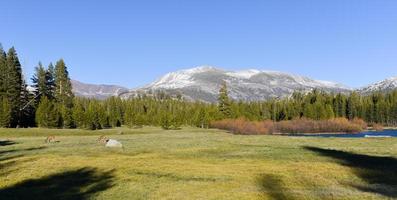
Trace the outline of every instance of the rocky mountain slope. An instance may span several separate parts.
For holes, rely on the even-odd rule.
[[[295,91],[307,92],[314,89],[318,89],[329,92],[349,92],[351,89],[343,85],[331,82],[311,79],[303,76],[287,74],[287,73],[272,71],[262,71],[253,69],[240,71],[229,71],[209,66],[202,66],[194,68],[168,73],[156,81],[136,90],[132,90],[121,95],[121,97],[126,98],[137,95],[139,93],[163,91],[169,94],[181,94],[186,100],[198,100],[210,102],[216,102],[221,82],[226,81],[229,91],[230,97],[236,100],[242,100],[251,101],[267,99],[277,97],[285,97],[290,95]]]
[[[72,80],[72,85],[73,91],[76,96],[80,96],[84,97],[101,99],[105,99],[112,96],[117,96],[121,93],[129,91],[127,88],[121,86],[113,85],[106,85],[102,84],[100,85],[83,83],[75,80]]]
[[[373,92],[379,91],[383,92],[387,92],[392,90],[397,89],[397,75],[396,77],[392,77],[384,80],[382,81],[377,82],[373,84],[368,85],[358,90],[359,93],[364,94],[369,94]]]
[[[220,86],[223,81],[226,81],[229,91],[230,97],[236,100],[257,101],[272,98],[282,98],[290,95],[295,91],[305,92],[317,89],[329,92],[349,92],[354,90],[341,84],[325,81],[315,80],[307,77],[274,71],[263,71],[254,69],[238,71],[229,71],[214,67],[208,66],[201,66],[199,67],[168,73],[157,80],[143,87],[131,90],[121,86],[113,85],[102,85],[88,84],[73,80],[72,83],[74,93],[78,96],[103,99],[113,96],[119,96],[123,98],[128,98],[136,96],[140,94],[153,94],[157,92],[163,92],[167,94],[175,96],[180,95],[185,99],[190,100],[199,100],[209,102],[216,102]],[[355,90],[364,95],[377,91],[387,92],[397,88],[397,77],[393,77]]]

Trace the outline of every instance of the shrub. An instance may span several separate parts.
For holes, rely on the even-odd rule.
[[[367,127],[366,123],[360,119],[355,119],[350,121],[345,118],[337,118],[326,120],[315,120],[304,118],[295,119],[287,121],[282,121],[274,123],[270,120],[258,122],[260,121],[249,121],[243,118],[238,119],[226,119],[219,121],[212,122],[210,125],[212,128],[216,128],[220,129],[227,130],[235,134],[249,134],[258,135],[262,134],[285,133],[320,133],[345,132],[352,133],[361,131]]]
[[[383,131],[384,129],[384,128],[381,124],[375,123],[373,125],[372,123],[372,128],[377,131]]]
[[[253,135],[270,134],[272,133],[273,126],[273,122],[267,121],[261,121],[263,122],[255,121],[249,121],[243,118],[238,118],[240,119],[226,119],[218,121],[213,122],[209,123],[211,128],[216,128],[220,129],[227,130],[235,134],[249,134]]]
[[[359,126],[363,129],[367,129],[368,126],[366,122],[362,119],[358,118],[354,118],[351,122],[354,124],[360,125]]]
[[[347,133],[359,132],[366,128],[363,123],[358,121],[355,123],[344,118],[336,118],[325,120],[315,120],[302,118],[300,119],[296,119],[288,121],[282,121],[277,123],[277,130],[283,133],[310,133],[343,132],[349,132]]]

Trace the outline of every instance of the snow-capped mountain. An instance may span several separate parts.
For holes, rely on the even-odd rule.
[[[186,100],[198,100],[210,102],[216,102],[219,90],[221,84],[225,81],[229,90],[229,94],[232,99],[249,101],[262,100],[277,97],[285,97],[290,95],[295,91],[307,92],[314,89],[318,89],[329,92],[349,92],[351,89],[343,85],[336,83],[311,79],[303,76],[295,75],[274,71],[263,71],[254,69],[239,71],[229,71],[214,67],[208,66],[202,66],[194,68],[168,73],[156,81],[145,86],[120,95],[121,97],[126,98],[134,96],[138,93],[161,91],[171,94],[181,94]]]
[[[392,77],[376,83],[354,90],[341,84],[325,81],[315,80],[303,76],[288,74],[288,73],[273,71],[266,71],[253,69],[237,71],[229,71],[214,67],[207,66],[198,67],[169,73],[155,81],[143,87],[131,90],[121,86],[111,85],[104,85],[86,84],[72,79],[73,91],[77,96],[104,99],[113,96],[119,96],[123,98],[135,97],[139,94],[144,94],[149,95],[159,91],[164,92],[170,95],[180,95],[188,100],[199,100],[209,102],[215,102],[218,96],[220,85],[225,81],[228,87],[230,97],[236,100],[244,100],[249,101],[262,100],[277,97],[287,97],[295,91],[306,92],[315,89],[331,92],[341,92],[345,93],[355,91],[365,95],[378,91],[385,92],[397,89],[397,77]]]
[[[100,99],[105,99],[112,96],[117,96],[122,93],[128,91],[128,89],[124,87],[115,85],[106,85],[102,84],[100,85],[83,83],[75,80],[72,80],[72,90],[75,95],[84,97]]]
[[[368,85],[358,90],[361,94],[369,94],[373,92],[379,91],[383,92],[387,92],[392,90],[397,89],[397,75],[396,77],[392,77],[384,80],[382,81],[377,82],[373,84]]]

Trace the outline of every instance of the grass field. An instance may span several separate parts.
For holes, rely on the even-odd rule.
[[[248,136],[234,135],[218,130],[209,130],[190,128],[173,131],[165,131],[158,128],[147,127],[142,129],[117,129],[96,131],[33,129],[0,129],[0,199],[361,199],[390,199],[397,198],[397,138],[329,138],[270,136]],[[124,149],[109,149],[97,143],[96,139],[103,134],[120,141],[124,144]],[[60,143],[45,144],[44,139],[49,135],[55,135]]]

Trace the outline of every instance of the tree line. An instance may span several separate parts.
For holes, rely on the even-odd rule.
[[[160,93],[149,96],[143,95],[133,98],[123,100],[116,97],[112,97],[106,100],[98,100],[82,98],[75,98],[72,112],[77,127],[92,129],[125,125],[132,128],[146,125],[155,126],[160,126],[166,129],[176,129],[183,125],[194,126],[204,128],[209,128],[210,122],[225,119],[233,119],[244,118],[251,121],[262,121],[266,120],[281,121],[306,118],[316,120],[326,120],[336,118],[345,118],[349,120],[358,119],[362,119],[370,124],[382,124],[388,126],[397,126],[397,90],[387,93],[377,92],[366,96],[360,95],[356,92],[345,94],[338,93],[336,94],[328,93],[316,90],[306,93],[295,93],[287,98],[254,102],[234,101],[229,98],[226,83],[220,87],[218,102],[214,103],[192,102],[187,101]]]
[[[54,66],[51,62],[46,68],[39,62],[32,79],[32,91],[28,90],[27,86],[15,48],[10,48],[7,53],[0,47],[0,113],[0,127],[34,127],[99,129],[115,127],[124,125],[133,128],[137,128],[145,125],[160,126],[166,129],[177,129],[184,125],[208,128],[211,121],[242,118],[253,121],[271,120],[280,121],[304,118],[319,120],[323,120],[342,117],[351,120],[359,117],[369,123],[377,123],[392,126],[397,126],[397,91],[386,93],[376,92],[370,95],[364,96],[354,92],[347,94],[338,93],[334,94],[316,90],[306,93],[294,93],[289,98],[267,100],[254,102],[235,101],[229,98],[227,84],[223,83],[220,88],[218,103],[191,102],[170,96],[160,92],[150,95],[143,94],[137,97],[126,99],[121,99],[117,97],[111,97],[105,100],[100,100],[77,97],[72,94],[72,86],[66,64],[62,59],[58,60]]]
[[[72,112],[74,96],[72,92],[72,87],[67,68],[63,59],[58,60],[55,65],[51,64],[46,68],[40,63],[35,69],[35,74],[31,79],[33,84],[30,92],[28,88],[17,53],[13,46],[6,53],[0,44],[0,104],[0,127],[6,127],[10,128],[17,127],[32,127],[36,126],[43,127],[49,127],[70,128],[74,127],[74,122],[72,118]]]
[[[270,100],[257,102],[230,102],[230,113],[229,118],[236,118],[243,117],[247,119],[256,121],[265,120],[281,121],[301,118],[305,118],[317,120],[322,120],[336,118],[346,118],[350,120],[357,118],[362,119],[371,124],[376,123],[392,126],[397,126],[397,90],[386,92],[375,92],[369,95],[361,95],[354,91],[348,94],[336,93],[327,93],[316,89],[306,93],[295,92],[289,97],[281,99],[274,98]]]

